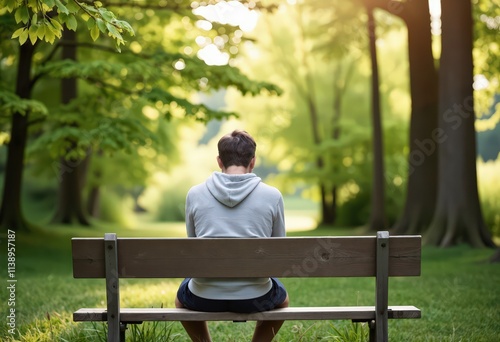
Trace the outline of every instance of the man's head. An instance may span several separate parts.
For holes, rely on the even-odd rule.
[[[236,130],[231,133],[224,136],[218,141],[218,150],[219,154],[218,159],[224,168],[226,169],[232,166],[242,166],[246,168],[250,167],[253,169],[254,160],[256,148],[256,144],[254,140],[246,131]]]

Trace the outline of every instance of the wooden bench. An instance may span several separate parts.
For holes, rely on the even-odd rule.
[[[106,278],[107,308],[82,308],[73,313],[73,321],[103,321],[108,323],[108,341],[125,341],[126,324],[139,324],[145,321],[241,321],[268,320],[347,320],[370,323],[370,341],[388,341],[388,319],[421,318],[421,310],[413,306],[388,306],[388,280],[390,276],[419,276],[421,267],[421,236],[389,236],[389,232],[378,232],[376,236],[346,237],[300,237],[247,239],[225,238],[214,239],[200,238],[117,238],[115,234],[105,234],[105,238],[72,238],[73,273],[75,278]],[[250,314],[226,312],[198,312],[185,309],[169,308],[120,308],[119,278],[246,277],[375,277],[374,306],[318,307],[292,307]],[[293,304],[293,292],[290,299]]]

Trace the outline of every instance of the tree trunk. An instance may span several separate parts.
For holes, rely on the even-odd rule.
[[[101,191],[100,185],[102,173],[100,169],[96,169],[98,170],[94,170],[93,179],[93,184],[91,184],[90,190],[87,199],[87,211],[89,215],[95,218],[99,218],[101,214],[100,208],[101,204]],[[97,157],[102,157],[102,152],[100,149],[97,153]],[[88,166],[89,162],[87,162],[87,170]]]
[[[99,218],[100,216],[100,187],[96,185],[96,186],[91,187],[88,197],[87,202],[87,210],[90,215],[95,218]]]
[[[139,201],[140,197],[146,188],[143,186],[136,186],[132,189],[131,193],[134,203],[134,212],[138,213],[147,212],[147,210],[143,207],[140,205]]]
[[[83,212],[83,204],[81,200],[81,169],[82,161],[74,160],[61,159],[60,164],[60,181],[57,210],[52,220],[53,223],[72,224],[75,220],[83,225],[88,225],[90,224]]]
[[[459,243],[467,243],[475,247],[494,246],[491,236],[485,225],[481,210],[477,187],[476,162],[476,142],[474,122],[475,121],[473,96],[472,23],[471,4],[470,0],[442,0],[442,49],[439,74],[439,130],[435,133],[440,143],[438,169],[438,190],[436,211],[430,227],[425,237],[425,243],[446,247]]]
[[[342,111],[342,105],[343,93],[349,80],[351,74],[352,68],[349,67],[345,76],[344,82],[341,82],[341,73],[342,69],[340,64],[335,71],[333,75],[332,86],[333,91],[332,96],[332,130],[331,135],[333,140],[335,141],[339,140],[341,132],[340,126],[340,122]],[[333,184],[331,191],[331,200],[329,204],[323,203],[323,219],[328,218],[328,224],[333,225],[337,218],[337,185]],[[342,161],[338,160],[333,162],[333,171],[334,173],[338,172],[338,167],[335,165],[340,165]]]
[[[383,137],[381,119],[379,81],[378,66],[376,48],[376,40],[375,23],[373,15],[373,7],[367,6],[368,18],[369,49],[371,57],[372,79],[372,92],[371,96],[372,110],[373,138],[373,172],[371,202],[371,211],[369,225],[369,231],[375,231],[382,230],[387,228],[387,223],[385,215],[384,195],[384,176],[383,153]]]
[[[432,219],[435,209],[437,189],[437,160],[439,143],[436,139],[438,131],[438,78],[432,53],[432,40],[430,28],[430,21],[429,6],[427,1],[415,1],[406,3],[399,13],[407,24],[408,36],[410,80],[411,97],[412,101],[410,127],[408,184],[404,210],[402,216],[393,228],[397,234],[414,234],[423,233],[428,227]]]
[[[320,145],[322,141],[319,130],[319,121],[317,107],[313,97],[314,92],[313,87],[312,80],[309,79],[309,76],[305,76],[308,77],[307,80],[309,91],[306,98],[311,124],[313,139],[313,141],[316,146]],[[328,199],[328,192],[326,186],[323,181],[320,180],[319,185],[321,196],[321,219],[320,221],[322,225],[333,225],[335,218],[332,214],[331,206],[332,208],[331,200]],[[323,169],[324,165],[324,161],[322,157],[318,156],[316,160],[316,165],[319,170]]]
[[[2,201],[2,206],[0,210],[0,222],[3,229],[8,229],[16,231],[29,231],[28,224],[23,215],[22,210],[21,198],[22,190],[22,178],[24,167],[24,158],[25,150],[28,134],[28,127],[29,113],[24,114],[14,113],[12,117],[11,137],[7,149],[7,158]],[[31,72],[32,60],[35,49],[36,48],[28,41],[20,47],[19,61],[17,75],[16,94],[20,97],[26,99],[31,97],[32,82],[31,81]]]
[[[319,146],[323,140],[320,131],[320,125],[316,100],[314,83],[312,78],[307,57],[307,50],[302,50],[300,55],[302,67],[306,70],[305,79],[305,86],[302,90],[302,94],[306,103],[311,125],[313,142],[315,146]],[[320,179],[318,182],[321,198],[321,225],[332,225],[335,220],[335,210],[332,210],[332,205],[328,190],[324,181]],[[319,170],[323,169],[325,162],[322,156],[317,156],[316,161],[316,166]],[[301,19],[299,19],[298,23],[300,27],[300,39],[304,41],[304,28]],[[295,76],[296,70],[292,70],[292,76]],[[299,16],[301,16],[302,12],[299,12]]]
[[[86,170],[85,161],[72,159],[62,158],[60,163],[59,192],[57,209],[52,221],[56,223],[71,224],[75,220],[83,225],[90,225],[83,210],[82,191]],[[66,78],[61,80],[61,99],[63,104],[67,104],[72,100],[77,97],[77,80],[74,78]],[[64,44],[62,50],[62,59],[67,59],[76,60],[76,54],[77,52],[75,44]],[[67,29],[63,31],[63,40],[70,42],[76,42],[76,32]]]
[[[343,92],[350,77],[352,68],[348,68],[343,84],[341,86],[341,73],[342,69],[339,65],[333,75],[332,90],[333,88],[332,97],[332,126],[331,139],[335,141],[339,140],[341,131],[340,126],[340,121],[342,110],[342,102]],[[322,225],[333,225],[337,218],[337,186],[333,183],[329,192],[325,185],[321,185],[322,213]],[[334,165],[339,165],[342,161],[333,161],[333,173],[337,172],[337,167]],[[323,160],[317,164],[319,168],[323,168]],[[318,135],[317,144],[319,145],[321,141]],[[319,134],[316,129],[315,134]]]
[[[334,224],[335,220],[335,210],[331,209],[334,208],[333,203],[333,199],[327,188],[324,184],[320,184],[321,196],[321,207],[322,211],[321,224],[322,225],[330,226]]]

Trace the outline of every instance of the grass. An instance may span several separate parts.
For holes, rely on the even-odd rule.
[[[0,341],[42,342],[47,341],[105,341],[105,326],[99,323],[74,323],[71,319],[71,312],[83,307],[105,306],[105,289],[103,280],[72,279],[70,238],[74,236],[102,236],[104,232],[116,231],[119,236],[184,236],[183,224],[155,224],[147,221],[140,229],[119,230],[113,225],[98,224],[92,229],[76,227],[72,228],[57,226],[28,235],[16,234],[16,290],[15,294],[16,326],[15,334],[9,334],[7,323],[9,294],[6,290],[7,281],[1,281],[0,315],[3,319],[0,328]],[[422,277],[390,279],[389,305],[414,305],[422,309],[422,320],[394,320],[389,322],[389,336],[391,341],[498,341],[500,334],[500,264],[490,264],[485,262],[493,251],[484,249],[472,249],[466,246],[458,246],[450,249],[423,248]],[[352,305],[374,305],[374,279],[357,278],[321,279],[293,279],[282,279],[289,291],[292,306]],[[366,329],[360,326],[352,326],[350,322],[286,321],[275,341],[363,341],[353,335],[363,335]],[[168,280],[125,280],[120,283],[122,306],[153,307],[171,307],[180,279]],[[167,323],[161,322],[131,326],[128,331],[128,341],[189,341],[179,322]],[[209,322],[214,341],[248,341],[253,331],[253,323]],[[1,236],[0,256],[2,280],[5,274],[6,250],[5,237]],[[332,231],[322,230],[309,230],[304,232],[294,231],[289,235],[332,235]],[[334,235],[357,234],[351,230],[333,230]]]

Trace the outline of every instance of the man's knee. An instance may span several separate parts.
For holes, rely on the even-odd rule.
[[[184,306],[179,300],[177,296],[175,299],[175,307],[178,308],[184,308]]]
[[[281,304],[276,307],[278,308],[285,308],[289,306],[289,298],[288,293],[285,299]]]

